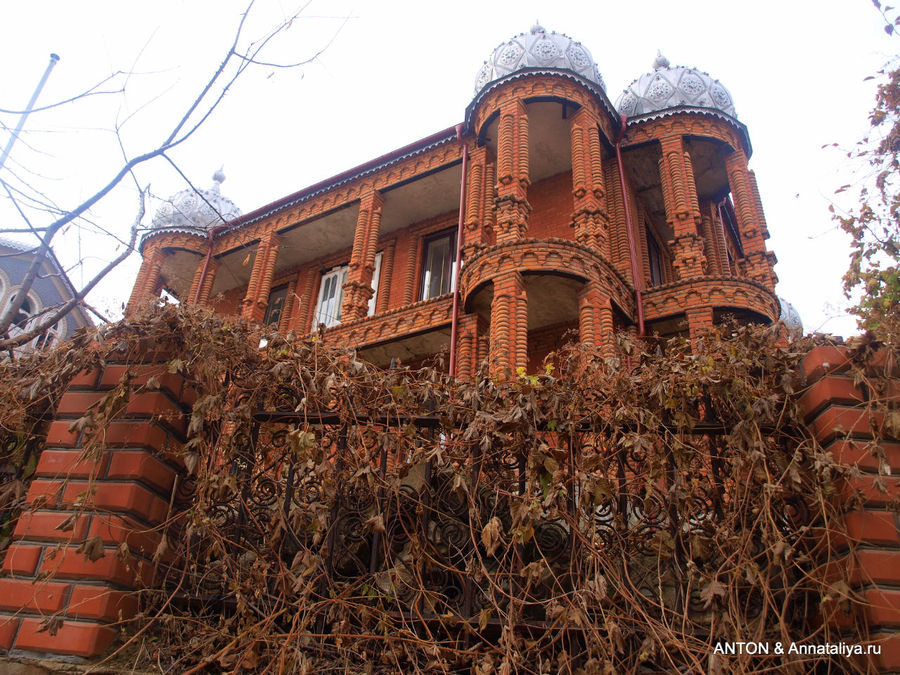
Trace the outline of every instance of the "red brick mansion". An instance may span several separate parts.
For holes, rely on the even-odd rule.
[[[753,172],[749,170],[750,140],[726,88],[706,73],[656,58],[653,71],[635,79],[613,105],[589,51],[578,42],[537,25],[497,47],[478,73],[474,96],[459,124],[244,215],[219,192],[220,173],[211,191],[178,193],[157,214],[142,244],[143,263],[131,296],[130,307],[166,291],[183,301],[304,334],[326,325],[329,342],[358,347],[362,356],[377,363],[418,360],[448,348],[453,334],[455,372],[466,377],[487,357],[495,370],[536,367],[566,334],[609,347],[614,330],[632,326],[642,334],[673,335],[716,323],[725,314],[767,323],[778,319],[782,311],[775,293],[774,255],[766,250],[767,228]]]

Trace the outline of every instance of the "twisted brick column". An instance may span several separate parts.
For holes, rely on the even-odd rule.
[[[605,355],[613,355],[613,316],[610,298],[600,287],[596,282],[588,282],[580,292],[578,298],[579,320],[579,340],[583,343],[591,343],[600,347]]]
[[[572,224],[577,242],[597,248],[605,258],[610,259],[609,216],[607,210],[607,201],[602,159],[602,148],[597,119],[585,108],[581,108],[573,115],[571,123],[571,139],[573,194],[574,199]]]
[[[242,303],[242,317],[250,321],[260,323],[264,316],[271,288],[280,242],[280,238],[273,230],[263,235],[257,248],[257,252],[250,278],[246,295]]]
[[[314,309],[315,295],[317,289],[317,285],[321,277],[318,268],[309,264],[301,271],[294,296],[288,298],[288,303],[294,307],[287,327],[296,331],[300,334],[307,334],[310,330],[311,313]]]
[[[527,229],[527,221],[531,208],[527,200],[527,189],[530,182],[529,171],[528,119],[526,105],[519,99],[506,103],[501,108],[498,129],[497,185],[496,212],[496,243],[502,243],[516,241],[524,236]]]
[[[477,355],[478,323],[478,316],[474,314],[461,314],[459,318],[459,330],[456,375],[458,379],[471,380],[475,375]]]
[[[376,303],[375,313],[380,314],[388,310],[390,303],[390,294],[393,277],[394,261],[396,245],[396,239],[392,239],[384,245],[379,283],[378,293]]]
[[[466,199],[466,207],[463,236],[464,258],[470,250],[492,243],[494,232],[494,196],[496,177],[496,165],[490,161],[488,148],[484,146],[471,149],[467,180]]]
[[[344,323],[355,321],[364,318],[368,311],[368,303],[374,292],[371,286],[383,205],[383,198],[377,191],[371,190],[361,197],[360,206],[349,267],[348,278],[344,286],[344,295],[341,316]]]
[[[151,243],[143,253],[143,261],[133,288],[131,296],[126,307],[126,315],[130,315],[138,305],[152,298],[156,297],[160,290],[161,270],[165,255],[161,247],[155,246]]]
[[[766,251],[765,241],[769,236],[756,181],[752,171],[748,170],[748,158],[742,150],[736,150],[725,158],[726,167],[745,258],[746,269],[748,277],[761,283],[773,291],[778,277],[774,274],[775,255]]]
[[[205,306],[209,301],[216,274],[220,265],[219,260],[212,256],[207,265],[205,257],[201,258],[196,270],[188,296],[185,300],[190,303],[194,303],[196,298],[196,304],[199,306]],[[203,274],[204,267],[206,267],[206,274],[202,281],[202,286],[200,286]],[[200,287],[198,296],[198,286]]]
[[[670,243],[674,257],[674,266],[680,279],[696,278],[706,274],[707,263],[703,242],[698,233],[701,218],[696,191],[696,187],[690,157],[684,150],[682,137],[678,135],[661,138],[662,157],[659,162],[659,168],[665,205],[666,219],[674,234],[674,238]]]
[[[517,272],[509,272],[494,279],[494,293],[491,306],[490,341],[490,353],[491,367],[494,372],[502,376],[507,368],[514,373],[517,367],[527,367],[527,297],[525,283],[521,274]]]

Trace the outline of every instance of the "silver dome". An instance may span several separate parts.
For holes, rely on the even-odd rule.
[[[803,327],[801,318],[798,312],[794,306],[782,297],[778,296],[781,311],[779,319],[794,337],[799,337],[803,335]]]
[[[152,229],[170,229],[168,228],[205,231],[241,216],[242,212],[232,201],[221,194],[220,187],[225,178],[221,169],[213,175],[214,184],[210,189],[195,191],[189,188],[178,192],[160,206],[152,220]]]
[[[731,95],[723,85],[708,74],[697,69],[678,66],[671,66],[666,58],[660,55],[654,61],[654,70],[638,78],[625,90],[616,103],[616,107],[620,114],[632,117],[667,109],[682,106],[717,109],[733,117],[737,117]]]
[[[517,71],[532,68],[548,68],[569,70],[595,83],[605,90],[605,85],[589,51],[582,45],[563,34],[546,31],[540,24],[535,24],[528,33],[523,33],[498,46],[479,71],[475,84],[476,95],[489,83]]]

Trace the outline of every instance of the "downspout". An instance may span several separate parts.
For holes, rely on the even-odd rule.
[[[620,147],[626,130],[627,116],[623,114],[620,118],[621,126],[615,142],[615,148],[618,167],[621,191],[623,198],[627,233],[633,280],[638,324],[638,336],[643,337],[645,333],[643,306],[642,300],[643,280],[638,268],[638,260],[634,235],[629,201],[627,196],[625,176]]]
[[[192,302],[193,304],[197,304],[202,289],[208,272],[208,267],[211,260],[213,249],[213,239],[214,235],[228,227],[227,223],[208,229],[208,248],[201,273],[201,275]]]
[[[462,150],[462,161],[460,185],[460,196],[456,251],[454,265],[454,278],[455,282],[453,296],[449,366],[449,374],[451,378],[456,377],[458,331],[460,296],[460,281],[461,255],[463,240],[463,233],[466,198],[466,186],[468,155],[468,149],[462,135],[463,126],[460,124],[456,126],[456,134]]]

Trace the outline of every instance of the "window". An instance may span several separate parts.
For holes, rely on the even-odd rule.
[[[426,240],[423,278],[421,299],[423,300],[439,296],[450,292],[456,286],[453,277],[455,273],[455,230],[447,232]]]
[[[280,323],[287,298],[288,285],[284,285],[272,290],[270,293],[266,310],[263,321],[263,325],[274,325],[277,327]]]
[[[649,262],[651,286],[658,286],[664,283],[662,268],[662,260],[659,246],[649,227],[645,226],[645,232]]]
[[[345,265],[331,269],[324,274],[321,281],[319,296],[313,323],[314,328],[320,324],[324,324],[329,327],[338,324],[340,320],[341,305],[343,298],[343,285],[347,280],[349,267]]]

